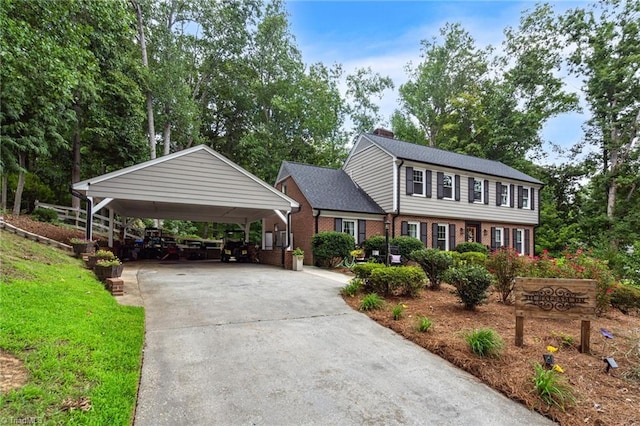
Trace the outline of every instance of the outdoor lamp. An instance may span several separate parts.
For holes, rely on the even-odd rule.
[[[607,357],[603,359],[606,364],[606,373],[609,373],[609,370],[613,368],[614,369],[619,367],[613,357]]]
[[[554,361],[554,356],[551,354],[544,354],[543,356],[545,367],[551,369],[549,368],[553,368],[555,362]]]

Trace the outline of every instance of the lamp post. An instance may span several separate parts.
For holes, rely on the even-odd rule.
[[[385,248],[386,246],[385,253],[385,266],[389,266],[390,247],[389,240],[389,228],[390,224],[389,219],[385,217],[384,225],[385,229]]]

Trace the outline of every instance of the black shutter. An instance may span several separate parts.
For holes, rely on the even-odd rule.
[[[530,206],[531,210],[534,210],[535,208],[535,192],[534,188],[530,188]]]
[[[515,228],[513,229],[512,230],[512,244],[513,248],[517,249],[517,229]]]
[[[426,247],[427,243],[427,223],[425,222],[421,222],[420,225],[420,239]]]
[[[442,172],[437,172],[437,198],[440,199],[444,198],[443,183],[444,177],[444,173]]]
[[[459,175],[455,175],[455,199],[456,201],[460,201],[460,177]]]
[[[468,199],[469,203],[473,203],[475,198],[474,191],[474,187],[475,179],[471,177],[469,177],[468,180]]]
[[[432,174],[431,170],[426,170],[426,175],[425,179],[426,189],[425,193],[427,198],[431,198],[432,196]]]
[[[497,206],[501,206],[501,200],[502,186],[501,182],[496,182],[496,204]]]
[[[496,227],[491,227],[491,249],[493,250],[497,249],[497,243],[495,237],[496,231]]]
[[[456,229],[456,225],[454,224],[449,224],[449,250],[453,251],[455,249],[456,241],[456,232],[455,234]]]
[[[512,184],[510,184],[510,207],[513,208],[514,206],[514,185]]]
[[[509,239],[510,235],[509,236],[510,229],[508,228],[504,228],[503,233],[503,239],[504,239],[503,243],[502,243],[504,247],[508,248],[509,247],[510,237]]]
[[[342,226],[342,219],[340,218],[335,218],[334,221],[334,230],[337,232],[341,232],[343,231]]]
[[[530,231],[529,229],[525,229],[524,232],[524,245],[525,243],[524,251],[525,255],[530,255]]]
[[[437,243],[438,243],[437,239],[438,225],[437,223],[433,223],[432,226],[432,246],[433,248],[437,248],[438,247]]]
[[[414,193],[413,188],[413,168],[411,167],[407,167],[405,168],[406,172],[406,195],[411,195]]]
[[[483,188],[484,192],[484,204],[489,204],[489,182],[488,180],[484,180]]]
[[[408,234],[408,222],[406,221],[402,221],[401,224],[401,235],[403,236],[407,236]]]
[[[366,220],[358,220],[358,243],[359,245],[363,243],[366,239]]]
[[[521,209],[523,206],[523,188],[522,186],[518,186],[517,189],[517,196],[518,198],[517,203],[517,207]]]

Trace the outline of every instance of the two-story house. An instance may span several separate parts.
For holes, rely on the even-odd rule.
[[[503,163],[396,140],[388,131],[378,130],[372,134],[363,134],[358,139],[341,169],[336,170],[285,162],[282,166],[275,186],[301,204],[300,211],[291,215],[292,244],[306,250],[305,263],[312,262],[310,240],[315,233],[328,230],[351,233],[358,243],[373,235],[384,235],[384,221],[390,224],[390,236],[406,235],[419,239],[428,247],[438,247],[444,250],[453,250],[456,244],[466,241],[478,242],[493,248],[504,246],[512,247],[523,255],[532,254],[534,230],[539,222],[539,191],[544,186],[542,182]],[[264,232],[271,232],[277,225],[277,217],[264,220]],[[263,250],[270,249],[263,244]]]

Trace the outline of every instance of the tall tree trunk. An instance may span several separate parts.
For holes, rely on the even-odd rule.
[[[20,171],[19,172],[17,186],[14,199],[13,211],[13,215],[19,216],[21,209],[21,202],[25,181],[25,163],[26,165],[25,155],[23,152],[19,152],[18,155]]]
[[[164,153],[162,154],[166,155],[170,154],[171,132],[171,123],[167,121],[164,125],[163,132],[163,137]]]
[[[6,173],[2,175],[1,181],[1,195],[0,208],[2,212],[6,211],[7,205],[7,197],[8,181],[8,177]]]
[[[81,147],[80,124],[82,111],[78,105],[74,105],[74,108],[76,116],[76,122],[74,130],[72,145],[72,174],[71,179],[73,185],[81,180]],[[76,197],[72,197],[72,207],[78,211],[80,208],[80,199]]]
[[[146,93],[146,100],[148,124],[148,134],[150,154],[151,159],[156,159],[155,129],[153,107],[153,101],[151,89],[148,89]],[[137,18],[138,30],[140,41],[140,45],[142,53],[142,63],[144,67],[149,69],[145,35],[142,14],[140,5],[136,0],[131,0],[131,4],[135,10]]]

